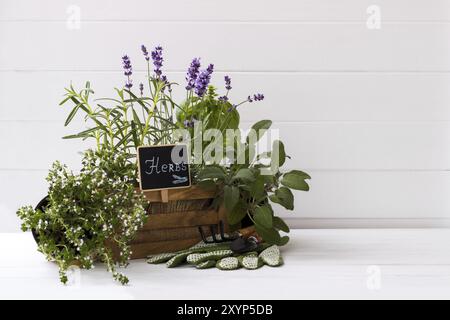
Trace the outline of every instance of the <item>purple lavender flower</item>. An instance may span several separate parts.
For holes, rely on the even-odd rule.
[[[222,102],[226,102],[230,99],[226,96],[222,96],[217,99]]]
[[[200,59],[198,58],[194,58],[191,63],[189,68],[188,69],[186,78],[187,82],[186,90],[190,90],[194,88],[195,86],[195,82],[197,78],[199,72],[200,64]]]
[[[149,59],[149,54],[146,47],[143,45],[142,44],[141,49],[142,51],[146,60],[149,61],[150,57]]]
[[[139,88],[141,96],[143,96],[144,86],[141,82],[139,85]]]
[[[132,68],[130,58],[129,59],[128,55],[124,55],[122,58],[124,73],[124,75],[129,76],[133,75],[132,74]]]
[[[127,54],[122,57],[123,68],[124,70],[124,75],[128,77],[127,78],[125,85],[126,88],[129,89],[133,86],[132,81],[130,78],[130,77],[132,74],[132,67],[130,59]]]
[[[184,120],[184,126],[187,128],[193,128],[195,125],[195,119],[187,120],[188,119]]]
[[[264,95],[259,93],[255,94],[254,94],[252,98],[252,96],[248,96],[247,101],[251,103],[251,102],[256,101],[262,101],[264,99]]]
[[[172,90],[170,82],[168,80],[166,75],[162,75],[160,79],[165,85],[164,89],[163,87],[163,92],[167,86],[169,92],[172,92]]]
[[[207,69],[200,72],[195,82],[195,92],[200,98],[204,95],[206,91],[211,78],[211,74],[213,73],[214,64],[210,64]]]
[[[155,69],[154,70],[155,73],[159,78],[162,74],[161,68],[163,65],[163,61],[162,52],[163,50],[161,46],[157,46],[151,53],[151,55]]]
[[[264,95],[259,93],[256,94],[255,93],[253,97],[254,101],[262,101],[264,99]]]
[[[225,87],[227,91],[228,89],[228,91],[232,89],[231,84],[231,78],[227,75],[224,77],[225,81]]]
[[[125,86],[127,89],[131,89],[131,88],[133,85],[132,81],[133,80],[129,79],[125,82]]]

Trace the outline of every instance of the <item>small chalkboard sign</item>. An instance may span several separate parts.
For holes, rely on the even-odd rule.
[[[141,190],[161,190],[190,187],[191,183],[188,159],[188,151],[186,145],[179,144],[177,145],[143,146],[138,148],[138,162],[140,182],[140,186]]]

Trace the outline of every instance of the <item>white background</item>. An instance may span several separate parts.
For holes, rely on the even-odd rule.
[[[56,158],[76,169],[80,166],[78,152],[86,148],[86,144],[79,141],[62,141],[61,136],[74,132],[82,126],[82,119],[69,128],[63,128],[63,122],[69,110],[57,106],[70,80],[78,87],[90,79],[98,97],[114,95],[112,87],[123,85],[120,57],[125,53],[130,54],[135,71],[135,84],[144,78],[144,63],[139,47],[145,43],[149,49],[160,44],[165,48],[165,68],[170,78],[181,82],[191,58],[201,56],[204,63],[214,62],[217,71],[212,80],[221,88],[224,74],[229,74],[233,80],[232,97],[238,100],[254,92],[263,92],[267,99],[259,104],[246,105],[241,111],[244,123],[266,118],[273,119],[292,158],[288,167],[303,169],[313,176],[310,193],[297,193],[295,213],[282,212],[295,227],[370,227],[445,226],[450,218],[450,89],[450,0],[280,0],[276,1],[246,0],[107,1],[69,0],[0,0],[0,232],[19,231],[19,223],[15,216],[16,207],[27,204],[35,205],[46,193],[45,176],[50,165]],[[381,30],[367,28],[367,8],[374,4],[381,8]],[[81,10],[80,30],[68,28],[69,5],[77,5]]]

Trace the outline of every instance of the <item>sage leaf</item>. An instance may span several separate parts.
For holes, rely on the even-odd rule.
[[[250,133],[247,137],[246,141],[249,143],[251,139],[250,140],[251,135],[256,133],[255,140],[251,142],[258,142],[261,138],[271,126],[272,125],[272,121],[270,120],[261,120],[253,125],[251,129],[253,130]]]
[[[257,224],[262,226],[265,228],[269,229],[273,227],[273,214],[271,208],[267,206],[260,206],[255,209],[254,215],[254,219]]]
[[[210,180],[204,180],[199,182],[198,181],[197,185],[205,190],[215,190],[217,187],[216,183],[214,181]]]
[[[247,168],[243,168],[238,171],[232,179],[232,181],[240,180],[247,181],[251,182],[255,180],[255,177],[253,171]]]
[[[258,234],[258,235],[262,237],[264,241],[268,242],[270,244],[277,244],[281,241],[281,237],[279,233],[276,229],[272,228],[265,228],[259,224],[255,224],[255,228]]]
[[[285,148],[283,143],[279,140],[274,140],[271,155],[272,164],[275,165],[277,162],[277,166],[274,168],[277,169],[285,164],[286,158]],[[278,158],[278,159],[275,158],[279,157]]]
[[[225,186],[224,189],[224,204],[227,211],[230,211],[234,209],[234,208],[237,204],[239,200],[240,192],[239,193],[239,188],[234,186]]]
[[[256,179],[251,185],[250,190],[250,192],[253,198],[258,200],[263,197],[265,197],[265,181],[264,176],[259,175]]]
[[[222,168],[215,166],[207,166],[209,167],[205,167],[202,171],[201,170],[198,176],[200,180],[207,179],[225,179],[226,176]]]
[[[307,182],[304,180],[312,178],[307,174],[301,171],[297,170],[293,170],[283,175],[283,177],[280,183],[289,188],[297,190],[307,191],[309,190],[309,186]]]
[[[293,210],[294,208],[294,196],[292,192],[289,188],[285,187],[280,187],[280,188],[276,190],[274,194],[269,197],[272,202],[277,203],[289,210]]]
[[[283,236],[278,243],[278,246],[282,246],[286,245],[289,241],[290,240],[289,236]]]
[[[233,209],[233,210],[227,212],[228,221],[230,225],[236,225],[241,222],[244,217],[246,216],[247,212],[245,208],[246,208],[246,205],[242,204],[240,201]]]
[[[285,222],[284,220],[283,220],[279,217],[274,217],[273,220],[273,224],[274,228],[275,228],[284,232],[288,233],[290,232],[290,228],[288,226]]]

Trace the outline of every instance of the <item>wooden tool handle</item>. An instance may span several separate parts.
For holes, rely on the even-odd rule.
[[[249,226],[251,227],[244,228],[239,230],[239,232],[243,238],[248,238],[252,236],[256,236],[258,239],[258,236],[256,230],[254,226]]]

